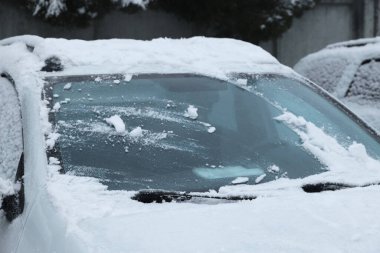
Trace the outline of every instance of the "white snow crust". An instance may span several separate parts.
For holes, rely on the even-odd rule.
[[[371,184],[380,182],[380,162],[369,156],[361,143],[353,143],[348,147],[341,146],[334,138],[303,118],[285,111],[277,120],[286,124],[299,136],[302,146],[326,165],[326,172],[301,179],[281,178],[275,181],[254,185],[230,185],[220,188],[218,192],[210,191],[207,195],[226,196],[243,195],[258,196],[254,201],[237,201],[215,204],[183,203],[144,204],[131,199],[133,191],[110,191],[96,179],[59,173],[60,166],[54,157],[46,158],[45,146],[57,137],[48,120],[47,101],[40,101],[45,73],[39,71],[48,57],[59,56],[66,70],[51,75],[114,73],[124,73],[128,75],[143,73],[171,73],[176,72],[201,74],[226,79],[230,72],[282,73],[288,76],[298,76],[293,71],[282,66],[269,54],[250,44],[233,40],[197,38],[182,40],[159,39],[151,41],[115,40],[86,42],[77,40],[43,39],[31,35],[1,41],[0,52],[0,72],[7,72],[14,77],[20,97],[25,126],[25,155],[31,158],[26,165],[25,178],[27,209],[20,219],[29,215],[29,221],[37,217],[32,214],[48,210],[47,206],[38,206],[40,199],[52,205],[54,211],[45,216],[40,213],[40,220],[25,225],[25,231],[43,221],[46,226],[39,232],[47,242],[54,237],[50,226],[58,215],[65,223],[65,238],[73,238],[81,245],[82,252],[148,252],[248,252],[351,252],[376,253],[380,251],[380,221],[377,216],[380,205],[380,186]],[[302,184],[332,182],[366,186],[346,190],[308,194],[301,190]],[[205,168],[199,168],[198,173],[208,178],[219,177]],[[0,180],[0,192],[12,189],[8,181]],[[20,246],[33,241],[34,237],[26,232]],[[3,238],[7,233],[8,227],[0,232],[0,250],[5,244]],[[29,52],[25,43],[34,47],[34,53]],[[244,177],[245,171],[243,167],[237,177]],[[276,172],[281,169],[273,166],[269,170]],[[5,223],[0,212],[0,227]],[[256,176],[265,175],[263,171],[258,171]],[[135,131],[144,134],[145,130],[141,129]],[[44,143],[43,136],[50,137]],[[220,170],[228,171],[228,167]]]
[[[106,122],[111,125],[115,128],[116,132],[120,133],[124,133],[126,130],[125,124],[123,120],[121,119],[119,115],[114,115],[110,117],[105,119]]]
[[[185,117],[189,118],[194,120],[198,118],[198,112],[197,114],[198,108],[194,107],[193,105],[189,105],[185,113],[184,114]]]
[[[309,55],[300,60],[294,67],[297,72],[305,76],[331,93],[343,102],[349,108],[359,115],[365,121],[376,130],[380,133],[380,125],[379,123],[380,113],[378,109],[379,105],[372,100],[380,98],[380,89],[378,77],[379,67],[379,62],[373,62],[359,68],[363,61],[370,59],[380,59],[380,37],[375,38],[368,38],[332,44],[317,52]],[[351,93],[349,98],[345,96],[352,82]],[[358,72],[361,75],[355,76]]]
[[[0,45],[23,42],[34,48],[33,54],[42,62],[49,57],[55,56],[61,59],[65,71],[53,73],[52,75],[71,75],[88,73],[97,74],[126,73],[128,78],[132,75],[142,73],[193,73],[226,79],[228,74],[232,72],[245,72],[249,73],[272,72],[289,74],[294,72],[289,68],[282,65],[272,56],[261,48],[249,43],[231,39],[222,39],[198,37],[187,39],[173,39],[161,38],[148,41],[142,41],[126,39],[119,39],[88,41],[59,39],[45,39],[35,36],[19,36],[0,41]]]

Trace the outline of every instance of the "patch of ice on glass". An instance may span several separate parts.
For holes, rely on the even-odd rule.
[[[253,176],[258,176],[264,174],[263,170],[259,168],[247,168],[240,166],[225,166],[227,167],[219,168],[205,168],[203,167],[199,168],[195,168],[193,169],[193,173],[194,173],[200,177],[207,179],[211,179],[232,178],[240,177]]]

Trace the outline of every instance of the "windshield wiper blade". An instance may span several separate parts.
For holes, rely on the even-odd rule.
[[[144,203],[152,203],[173,202],[171,201],[181,202],[188,201],[194,198],[211,199],[215,199],[235,201],[244,200],[252,200],[256,198],[256,196],[219,196],[202,194],[179,192],[172,191],[154,190],[141,190],[131,198],[134,200]]]
[[[380,183],[373,183],[362,185],[354,185],[341,183],[327,182],[325,183],[307,184],[302,186],[303,191],[307,192],[308,193],[317,193],[327,191],[334,191],[352,188],[361,188],[368,187],[374,185],[380,185]]]

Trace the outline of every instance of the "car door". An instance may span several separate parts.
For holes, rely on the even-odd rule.
[[[20,104],[17,92],[13,84],[6,77],[0,77],[0,199],[1,209],[3,210],[8,221],[12,221],[16,217],[22,212],[24,203],[23,184],[23,167],[24,163],[23,158],[22,118]]]

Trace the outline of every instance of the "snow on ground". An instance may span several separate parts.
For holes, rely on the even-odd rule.
[[[118,40],[86,42],[77,40],[47,39],[26,36],[18,38],[34,47],[34,53],[30,53],[24,44],[17,42],[13,45],[0,47],[0,72],[5,71],[14,76],[24,108],[30,113],[37,109],[41,110],[40,117],[24,118],[36,132],[26,129],[26,151],[41,165],[26,171],[26,188],[44,192],[46,186],[48,195],[59,216],[67,222],[67,233],[81,241],[88,252],[289,252],[355,252],[376,253],[380,251],[380,222],[378,218],[380,186],[371,186],[312,194],[304,193],[300,187],[306,183],[331,182],[364,185],[380,181],[379,161],[370,158],[361,144],[355,143],[346,148],[339,145],[334,138],[304,119],[285,111],[277,120],[286,123],[300,138],[304,147],[327,165],[327,172],[305,178],[292,180],[284,178],[267,183],[254,185],[231,185],[223,187],[217,192],[208,192],[210,196],[254,195],[258,198],[251,201],[207,202],[144,204],[130,199],[134,192],[126,191],[110,191],[96,179],[58,173],[59,165],[51,158],[46,172],[42,160],[46,158],[39,146],[42,136],[54,133],[48,121],[46,102],[40,102],[43,74],[38,71],[47,57],[58,56],[66,69],[60,75],[78,73],[96,74],[101,72],[138,74],[146,72],[167,73],[179,72],[205,74],[213,77],[228,78],[228,71],[280,72],[293,76],[298,76],[287,68],[278,65],[276,60],[267,53],[247,43],[232,40],[196,38],[185,40],[158,39],[151,41]],[[8,44],[19,39],[13,38],[0,42],[0,44]],[[267,169],[275,171],[279,168],[274,165]],[[0,189],[5,184],[0,179]],[[27,201],[35,199],[27,195]]]

